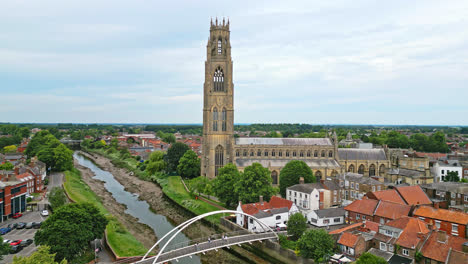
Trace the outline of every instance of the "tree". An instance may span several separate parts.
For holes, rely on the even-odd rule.
[[[28,138],[30,134],[30,129],[26,127],[22,127],[24,128],[20,128],[17,132],[18,135],[22,138]]]
[[[287,223],[287,229],[288,235],[291,235],[292,239],[295,240],[299,239],[306,230],[307,228],[307,221],[305,217],[300,213],[295,213],[289,217],[289,219]]]
[[[54,149],[53,154],[54,152],[55,170],[62,171],[68,170],[72,169],[73,165],[73,151],[67,148],[64,144],[60,144],[57,148]]]
[[[8,145],[10,146],[5,146],[4,148],[4,152],[7,153],[12,153],[17,151],[17,147],[14,145]]]
[[[50,203],[52,208],[55,210],[64,205],[67,203],[67,198],[64,191],[61,187],[55,187],[50,191],[48,199]]]
[[[333,248],[335,247],[335,243],[331,236],[323,229],[308,229],[297,242],[297,247],[299,251],[299,255],[307,258],[311,258],[318,262],[322,262],[325,256],[333,254]]]
[[[63,259],[73,260],[76,256],[84,251],[88,246],[90,241],[96,238],[101,238],[108,221],[104,215],[93,205],[88,203],[74,203],[64,205],[58,209],[46,220],[42,224],[40,229],[36,232],[34,240],[39,245],[49,245],[51,253],[56,253],[55,260],[59,261]]]
[[[459,182],[460,180],[458,173],[458,171],[449,171],[445,177],[444,176],[444,181],[447,182]]]
[[[362,254],[357,261],[356,264],[387,264],[387,262],[384,258],[377,256],[374,255],[368,252],[366,252]]]
[[[9,243],[3,243],[3,239],[0,235],[0,260],[2,260],[4,255],[8,255],[10,250],[10,246]]]
[[[235,206],[238,202],[238,196],[235,190],[235,184],[240,180],[240,174],[236,166],[236,165],[229,163],[223,167],[219,169],[218,174],[214,181],[214,192],[217,197],[221,202],[225,203],[227,207]]]
[[[296,160],[292,160],[283,167],[280,172],[280,192],[283,197],[287,196],[286,195],[286,188],[299,183],[300,177],[303,177],[305,183],[311,183],[315,182],[315,178],[310,167],[303,161]]]
[[[197,154],[193,151],[188,149],[179,161],[179,165],[177,167],[177,171],[180,176],[187,178],[192,178],[200,176],[200,159]]]
[[[0,165],[0,170],[12,170],[14,167],[15,166],[11,163],[7,161],[6,162]]]
[[[155,174],[156,172],[160,172],[166,169],[167,168],[167,164],[164,160],[164,152],[160,151],[155,151],[150,154],[150,155],[149,159],[146,164],[144,164],[143,168],[151,175]]]
[[[245,168],[238,181],[235,185],[235,191],[240,199],[243,203],[247,203],[258,202],[259,196],[263,196],[267,201],[275,194],[275,190],[272,186],[272,180],[270,176],[270,171],[259,163],[253,163],[252,165]]]
[[[180,158],[182,157],[189,148],[188,146],[180,142],[176,142],[169,148],[167,152],[166,159],[168,166],[168,170],[170,171],[174,171],[176,170],[179,163]]]
[[[46,246],[39,246],[36,251],[29,256],[28,257],[20,256],[14,256],[12,264],[62,264],[66,264],[68,263],[66,259],[61,260],[63,261],[57,262],[55,260],[55,255],[57,254],[50,253],[50,247]]]

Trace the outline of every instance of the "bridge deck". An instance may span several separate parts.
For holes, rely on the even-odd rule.
[[[268,233],[264,233],[250,234],[232,237],[227,237],[225,240],[221,239],[214,240],[210,242],[205,242],[173,250],[166,253],[161,254],[159,258],[156,263],[162,263],[181,258],[193,255],[220,248],[241,244],[251,242],[269,239],[276,239],[276,235],[270,232]],[[148,264],[153,263],[155,257],[151,257],[142,261],[136,262],[137,263]]]

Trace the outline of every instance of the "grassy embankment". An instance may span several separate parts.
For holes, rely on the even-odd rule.
[[[209,212],[219,210],[219,208],[200,200],[195,199],[195,194],[186,191],[181,181],[180,176],[168,176],[160,177],[150,176],[137,168],[138,161],[133,158],[122,159],[119,153],[115,152],[111,154],[107,153],[102,149],[88,149],[89,152],[98,154],[110,159],[113,164],[118,167],[125,168],[131,171],[141,179],[156,182],[160,185],[164,193],[172,200],[189,211],[197,215],[200,215]],[[213,223],[219,223],[221,215],[212,215],[205,219]]]
[[[147,250],[137,239],[135,239],[117,219],[108,212],[101,202],[99,198],[89,187],[86,183],[81,180],[81,172],[74,168],[73,170],[65,172],[66,180],[64,184],[65,189],[70,198],[76,202],[88,202],[94,205],[105,215],[109,222],[106,228],[108,242],[116,254],[121,257],[136,256],[145,254]]]

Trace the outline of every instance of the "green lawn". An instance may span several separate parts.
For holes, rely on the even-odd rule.
[[[86,183],[81,180],[81,174],[78,170],[74,169],[73,170],[64,172],[66,180],[64,184],[65,189],[70,198],[76,202],[88,202],[93,204],[106,216],[109,221],[109,223],[106,228],[108,242],[116,254],[121,257],[133,256],[137,256],[145,254],[147,250],[138,240],[137,241],[116,218],[110,214],[102,204],[99,198],[89,187]]]
[[[159,181],[158,181],[163,188],[164,193],[177,203],[181,205],[195,214],[200,215],[208,212],[220,210],[220,209],[212,205],[200,200],[196,200],[191,194],[186,191],[181,181],[180,176],[169,176]],[[209,221],[215,223],[219,223],[219,218],[223,215],[215,215],[205,218]]]

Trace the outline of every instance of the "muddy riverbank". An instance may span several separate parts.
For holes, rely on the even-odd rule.
[[[114,166],[109,159],[98,155],[81,152],[79,153],[89,158],[102,169],[111,173],[118,182],[124,186],[126,191],[140,195],[139,199],[146,201],[154,212],[165,216],[176,226],[192,217],[189,213],[178,207],[165,197],[160,187],[153,183],[139,179],[125,169],[119,168]],[[83,180],[90,185],[91,189],[99,196],[103,199],[103,203],[110,212],[119,218],[129,231],[133,235],[148,248],[157,240],[151,228],[143,224],[137,222],[135,218],[125,213],[125,206],[118,203],[113,198],[111,194],[107,192],[102,182],[91,178],[93,174],[90,170],[78,164],[77,169],[83,172]],[[244,261],[225,251],[221,250],[217,252],[215,251],[200,256],[203,263],[245,263]],[[192,239],[209,236],[215,233],[212,229],[200,223],[198,223],[184,230],[185,235]],[[254,256],[250,256],[258,262],[262,264],[262,261]]]

